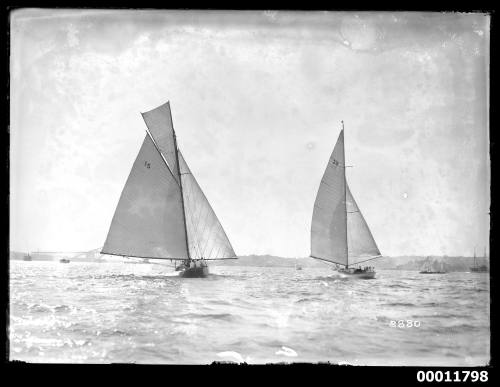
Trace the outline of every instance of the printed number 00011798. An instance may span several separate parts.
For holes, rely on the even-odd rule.
[[[464,382],[468,381],[473,382],[484,382],[488,381],[488,371],[484,370],[480,371],[475,370],[471,371],[466,370],[460,371],[425,371],[419,370],[416,376],[418,382]]]

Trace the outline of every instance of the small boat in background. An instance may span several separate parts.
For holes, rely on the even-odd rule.
[[[431,257],[427,257],[426,262],[425,260],[422,270],[418,273],[423,274],[444,274],[448,272],[444,269],[444,265],[443,262],[440,262],[439,268],[437,260],[432,261]]]
[[[32,258],[30,254],[28,253],[24,255],[23,260],[26,261],[32,261]]]
[[[487,272],[489,271],[487,265],[483,264],[484,265],[478,265],[477,263],[476,252],[474,247],[474,263],[472,267],[470,267],[470,271],[473,272]],[[485,247],[484,254],[484,261],[487,262],[486,248]]]
[[[62,258],[58,261],[61,263],[70,263],[70,260],[66,258]]]

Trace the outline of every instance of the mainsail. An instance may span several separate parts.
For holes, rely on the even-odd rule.
[[[236,258],[236,255],[216,215],[178,149],[168,102],[150,111],[142,114],[148,130],[142,146],[125,185],[114,215],[107,238],[101,253],[133,257],[167,259],[219,259]]]
[[[155,146],[149,134],[146,134],[143,144],[135,161],[122,193],[113,217],[106,241],[101,252],[105,254],[154,258],[180,258],[187,259],[188,255],[182,208],[182,201],[180,188]]]
[[[236,255],[227,236],[223,228],[211,206],[190,170],[185,160],[179,150],[179,161],[183,190],[188,238],[189,244],[190,256],[195,259],[203,258],[208,259],[235,258]]]
[[[321,182],[314,205],[311,229],[311,257],[346,265],[348,261],[347,238],[347,226],[346,228],[347,219],[345,197],[344,141],[343,132],[342,130],[329,160]]]
[[[330,158],[319,188],[314,206],[311,230],[311,257],[340,264],[346,266],[363,262],[380,256],[380,252],[365,220],[346,182],[345,170],[344,131],[342,129]]]

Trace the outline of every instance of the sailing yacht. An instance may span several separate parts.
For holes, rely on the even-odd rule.
[[[215,213],[193,175],[177,145],[176,135],[173,126],[169,101],[159,107],[141,114],[147,127],[144,140],[125,185],[115,211],[105,243],[100,254],[115,255],[148,259],[160,259],[180,262],[178,271],[182,277],[206,277],[209,272],[207,260],[236,259],[237,257],[225,232]]]
[[[441,262],[439,266],[438,263],[435,259],[434,262],[430,256],[428,256],[426,260],[424,262],[422,270],[418,273],[423,274],[445,274],[446,272],[443,262]]]
[[[314,205],[311,229],[311,252],[310,257],[335,264],[336,270],[342,275],[355,278],[370,279],[374,278],[376,273],[372,267],[360,267],[361,263],[381,257],[379,250],[368,226],[356,202],[346,181],[345,169],[344,124],[342,120],[342,128],[320,184]]]
[[[474,247],[474,263],[472,267],[470,267],[470,271],[473,272],[488,272],[488,268],[487,265],[483,264],[484,265],[479,265],[477,264],[476,251]],[[487,260],[486,247],[484,250],[484,261],[487,262]]]

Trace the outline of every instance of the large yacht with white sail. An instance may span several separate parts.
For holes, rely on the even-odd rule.
[[[168,102],[142,115],[147,127],[143,143],[124,187],[113,217],[106,241],[100,254],[115,255],[148,259],[157,259],[180,261],[179,270],[181,277],[206,277],[209,273],[207,260],[236,259],[237,257],[227,236],[215,213],[196,180],[178,147],[169,102]]]
[[[342,128],[320,184],[314,205],[311,229],[311,257],[316,259],[335,264],[335,269],[342,275],[356,278],[371,279],[375,277],[375,270],[369,266],[363,266],[359,264],[381,257],[380,252],[369,228],[347,184],[345,170],[344,125],[342,120]]]

